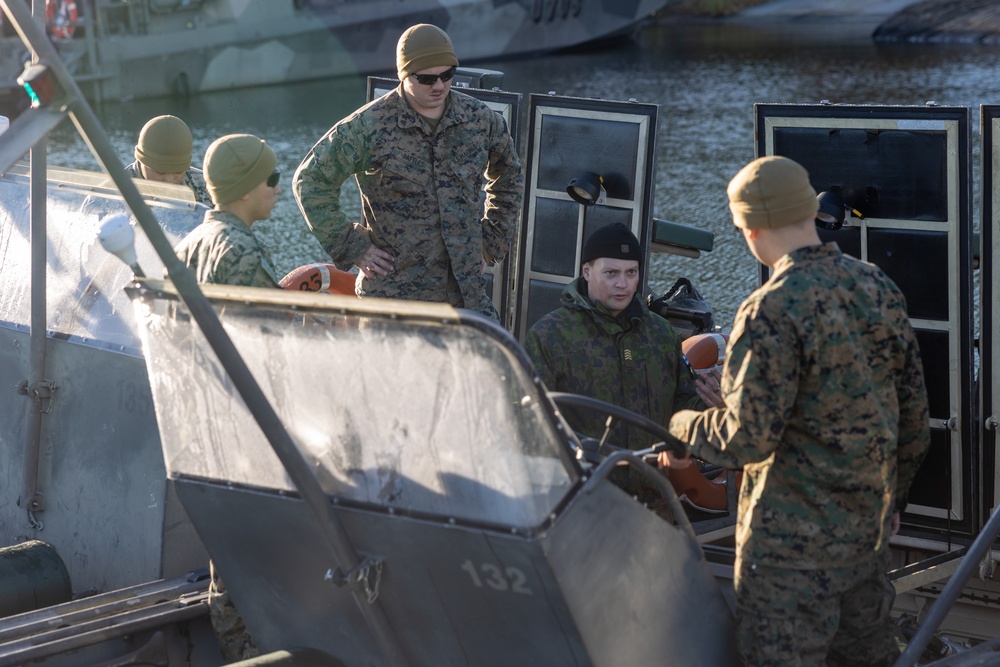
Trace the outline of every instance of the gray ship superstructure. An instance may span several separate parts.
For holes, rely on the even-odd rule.
[[[628,34],[655,11],[669,4],[663,0],[330,0],[97,0],[89,1],[49,0],[48,32],[91,102],[111,101],[218,90],[347,75],[395,72],[394,47],[400,34],[413,23],[433,23],[448,31],[464,64],[480,60],[547,52]],[[27,56],[17,36],[9,36],[0,49],[0,78],[11,88]]]

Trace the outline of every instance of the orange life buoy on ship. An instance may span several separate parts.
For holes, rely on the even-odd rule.
[[[692,368],[696,370],[702,370],[709,369],[724,362],[727,342],[729,337],[728,333],[706,333],[692,336],[682,341],[682,350]]]
[[[66,40],[72,39],[78,22],[78,10],[74,0],[46,0],[46,24],[50,33],[55,39]]]

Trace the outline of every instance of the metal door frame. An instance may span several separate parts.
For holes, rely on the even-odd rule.
[[[626,174],[634,188],[631,198],[615,197],[611,191],[603,205],[631,211],[631,228],[641,243],[648,262],[652,224],[653,173],[655,168],[655,147],[659,106],[654,104],[641,104],[634,101],[623,102],[537,94],[530,94],[528,108],[528,152],[525,158],[526,172],[526,194],[518,247],[518,268],[514,292],[516,297],[513,333],[522,342],[529,327],[530,283],[537,280],[552,285],[566,285],[579,276],[580,266],[576,260],[573,275],[554,274],[532,269],[538,200],[573,202],[564,186],[558,190],[539,185],[541,151],[553,152],[553,143],[545,136],[544,123],[546,118],[567,118],[591,120],[597,123],[611,122],[637,125],[637,145],[633,147],[637,156],[632,174]],[[574,146],[585,155],[585,161],[567,168],[566,185],[578,172],[589,171],[599,174],[606,159],[599,146],[591,147],[583,136]],[[574,240],[574,257],[579,258],[583,249],[586,211],[595,207],[579,205],[576,234]],[[644,270],[639,294],[645,293],[649,272]]]
[[[950,444],[950,508],[911,504],[907,508],[908,520],[932,531],[973,535],[981,526],[979,471],[981,465],[978,434],[974,422],[974,353],[973,326],[971,179],[971,121],[969,108],[928,106],[804,105],[756,104],[755,108],[756,152],[758,156],[775,154],[775,131],[781,128],[860,129],[876,132],[886,130],[944,133],[946,140],[947,188],[948,198],[945,221],[880,218],[851,218],[850,225],[860,228],[861,259],[868,260],[869,230],[904,229],[921,231],[948,232],[947,256],[948,268],[948,316],[946,320],[910,318],[915,330],[948,333],[949,415],[931,415],[931,432],[944,433]],[[762,266],[761,279],[766,281],[767,269]]]
[[[979,259],[980,282],[979,377],[981,427],[980,432],[983,463],[983,517],[991,516],[996,506],[1000,479],[996,450],[998,422],[1000,411],[997,401],[1000,397],[1000,357],[995,351],[1000,350],[1000,332],[994,315],[1000,308],[1000,291],[994,287],[995,276],[1000,275],[1000,252],[993,247],[1000,239],[1000,185],[996,181],[1000,176],[1000,136],[1000,105],[980,105],[980,165],[981,207]]]

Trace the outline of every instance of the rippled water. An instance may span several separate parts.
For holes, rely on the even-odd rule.
[[[716,232],[716,248],[698,260],[656,255],[650,270],[651,290],[662,292],[680,275],[687,275],[715,307],[717,324],[730,323],[739,301],[756,286],[756,265],[739,236],[732,231],[725,193],[726,182],[754,155],[753,103],[819,103],[921,105],[926,102],[973,107],[974,133],[978,133],[978,105],[1000,103],[997,79],[1000,51],[996,47],[921,45],[885,48],[857,35],[820,35],[821,26],[766,30],[735,24],[655,25],[642,30],[635,42],[616,49],[480,65],[506,72],[505,89],[526,94],[552,91],[565,95],[660,104],[654,210],[656,217],[687,223]],[[187,120],[195,135],[195,152],[199,157],[212,140],[230,132],[250,132],[267,139],[279,155],[279,166],[289,178],[309,147],[335,122],[364,102],[365,81],[351,79],[327,81],[203,95],[188,101],[158,100],[106,106],[97,111],[114,143],[128,162],[139,128],[152,116],[170,112]],[[321,250],[307,232],[287,186],[272,221],[259,227],[272,243],[282,247],[280,271],[321,258]],[[93,169],[96,163],[68,124],[50,140],[50,163]]]

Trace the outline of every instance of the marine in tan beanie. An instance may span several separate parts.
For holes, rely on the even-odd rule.
[[[134,150],[134,156],[142,166],[142,176],[148,180],[179,184],[183,183],[185,173],[191,166],[193,138],[191,130],[183,120],[171,115],[162,115],[152,119],[146,123],[140,132],[138,142]]]
[[[401,81],[413,74],[434,67],[457,67],[459,63],[449,36],[439,27],[429,24],[417,24],[406,30],[398,40],[396,54],[398,76]]]
[[[449,36],[441,29],[431,24],[418,24],[406,30],[397,43],[397,71],[406,101],[418,113],[433,123],[442,116],[446,107],[455,69],[459,64]]]
[[[234,212],[248,224],[268,217],[275,203],[275,197],[281,190],[277,183],[281,173],[276,170],[276,157],[273,151],[262,139],[250,134],[232,134],[219,138],[209,146],[205,156],[205,176],[209,192],[217,208]],[[253,196],[259,192],[261,197]]]
[[[222,136],[210,145],[205,156],[205,176],[215,207],[205,212],[203,222],[190,232],[175,248],[178,258],[193,271],[198,282],[272,288],[278,287],[278,277],[268,251],[263,247],[251,228],[254,222],[267,219],[274,207],[281,190],[274,151],[261,139],[248,133]]]
[[[191,189],[196,201],[211,208],[213,204],[204,181],[202,170],[192,166],[192,132],[184,121],[172,115],[161,115],[149,120],[141,130],[134,151],[135,159],[125,167],[125,172],[134,179],[185,186]]]
[[[407,29],[397,42],[398,87],[337,122],[307,153],[293,176],[293,193],[309,228],[337,266],[355,265],[361,271],[356,293],[360,296],[443,302],[479,311],[500,319],[483,285],[484,265],[501,261],[508,253],[520,215],[524,189],[523,170],[505,119],[476,97],[450,91],[458,60],[447,33],[431,24],[418,24]],[[341,204],[341,185],[349,179],[357,182],[364,204],[360,221],[353,221]],[[376,175],[395,170],[404,163],[406,178],[381,178]],[[478,174],[478,178],[438,178],[441,173]],[[429,187],[413,187],[414,182],[429,183]]]
[[[794,160],[780,156],[768,156],[754,160],[743,168],[730,182],[727,191],[735,225],[744,228],[779,227],[806,219],[813,220],[818,209],[816,192],[810,183],[808,172]]]
[[[820,243],[815,217],[815,196],[805,169],[786,157],[766,157],[749,163],[728,185],[733,218],[754,254],[772,273],[738,308],[729,337],[721,382],[723,405],[700,410],[679,410],[670,417],[667,430],[695,456],[714,464],[743,469],[743,487],[736,524],[735,604],[741,611],[736,620],[740,665],[801,664],[800,656],[809,655],[809,664],[894,665],[900,653],[891,607],[895,590],[885,574],[890,565],[889,539],[897,533],[909,490],[931,445],[928,401],[918,340],[909,318],[904,293],[880,267],[842,252],[835,241]]]
[[[797,162],[783,156],[766,156],[755,160],[743,167],[729,183],[727,191],[734,224],[741,229],[751,251],[761,263],[773,267],[778,259],[800,248],[821,243],[815,225],[815,218],[818,207],[816,193],[809,180],[808,172]]]

